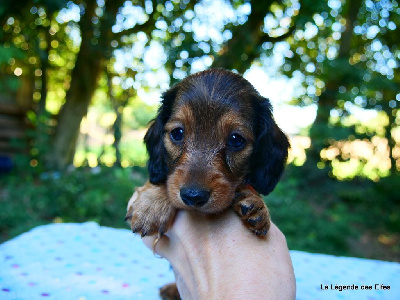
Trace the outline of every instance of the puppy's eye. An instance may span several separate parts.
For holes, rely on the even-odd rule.
[[[184,132],[183,128],[179,127],[174,129],[170,132],[170,136],[173,142],[181,142],[183,140],[184,136]]]
[[[229,137],[228,142],[227,140],[227,145],[231,150],[238,151],[243,149],[246,143],[246,140],[240,135],[236,133],[232,133]]]

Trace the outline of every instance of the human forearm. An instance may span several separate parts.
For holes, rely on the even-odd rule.
[[[273,224],[266,238],[263,239],[255,236],[243,226],[237,217],[231,211],[217,217],[181,212],[178,216],[172,229],[157,243],[157,252],[170,261],[176,275],[177,283],[182,299],[295,299],[295,282],[292,265],[285,238],[278,228]],[[146,243],[150,246],[151,238]]]

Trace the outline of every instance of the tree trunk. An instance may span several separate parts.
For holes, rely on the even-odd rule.
[[[114,141],[113,146],[115,150],[116,162],[115,160],[114,166],[121,167],[121,154],[120,149],[119,147],[122,135],[121,131],[122,123],[122,114],[117,108],[116,110],[116,119],[113,125]]]
[[[384,110],[388,117],[388,123],[385,129],[385,138],[387,139],[388,145],[389,157],[391,165],[390,168],[390,175],[394,175],[398,173],[396,162],[397,162],[396,159],[393,154],[394,154],[394,150],[396,146],[396,141],[393,136],[392,131],[396,126],[396,112],[393,110],[388,106],[387,105],[384,109]],[[385,101],[389,102],[391,99],[395,99],[396,93],[395,91],[382,90],[383,93]]]
[[[60,169],[65,167],[72,162],[79,133],[81,120],[87,114],[88,108],[95,90],[102,65],[102,57],[99,52],[92,51],[96,48],[90,43],[93,35],[92,19],[96,6],[96,1],[87,1],[85,12],[81,19],[80,24],[82,40],[80,49],[71,76],[71,84],[66,96],[66,100],[60,111],[58,118],[58,122],[53,143],[53,150],[49,159],[50,166]]]
[[[101,68],[101,58],[90,57],[83,53],[81,49],[72,74],[71,85],[66,97],[66,101],[61,110],[59,116],[58,123],[54,140],[54,147],[53,156],[54,166],[58,168],[62,168],[72,162],[74,156],[77,139],[79,135],[80,125],[82,118],[87,114],[90,103],[96,87]]]
[[[320,94],[318,101],[318,105],[316,118],[310,130],[311,145],[307,152],[307,158],[306,165],[315,169],[316,164],[320,161],[320,153],[322,149],[329,145],[324,141],[328,136],[328,127],[330,115],[330,111],[335,107],[336,101],[336,97],[338,90],[341,85],[345,85],[348,80],[347,76],[342,77],[330,78],[326,84],[326,90]],[[356,0],[354,1],[347,1],[347,7],[345,7],[346,21],[346,27],[342,35],[340,47],[337,61],[347,61],[349,57],[351,48],[351,41],[353,34],[354,24],[357,19],[357,15],[362,2],[361,0]],[[334,72],[334,70],[327,70],[327,72]]]
[[[48,73],[49,61],[49,54],[51,47],[50,42],[51,44],[51,37],[49,31],[49,26],[45,27],[44,28],[44,32],[47,44],[46,49],[42,50],[39,50],[41,63],[41,72],[42,70],[41,79],[41,86],[40,93],[41,97],[39,102],[38,115],[41,116],[45,113],[46,108],[47,92]]]
[[[284,40],[291,35],[295,28],[295,26],[291,27],[288,32],[280,36],[273,37],[268,34],[263,32],[262,28],[265,16],[271,11],[271,5],[277,2],[269,0],[267,1],[251,1],[252,9],[247,21],[243,25],[235,26],[232,30],[232,37],[221,50],[219,54],[215,58],[212,64],[211,68],[223,68],[234,69],[242,74],[251,67],[251,65],[256,58],[258,58],[263,51],[262,46],[264,42],[271,42],[275,43]],[[284,1],[278,1],[280,3]]]
[[[330,82],[323,93],[319,97],[316,118],[311,127],[309,135],[310,137],[311,143],[310,147],[307,152],[307,162],[313,164],[314,168],[320,160],[320,154],[321,150],[327,146],[326,139],[329,133],[329,129],[328,127],[330,115],[331,110],[335,107],[336,99],[336,95],[338,87],[337,83]]]
[[[66,96],[66,101],[59,114],[59,118],[53,145],[53,151],[51,159],[50,157],[51,166],[61,169],[72,163],[79,134],[80,124],[83,117],[87,114],[88,108],[98,83],[98,79],[103,67],[103,62],[109,59],[112,54],[112,49],[110,43],[113,38],[112,26],[115,22],[119,7],[124,3],[124,0],[108,0],[101,20],[100,28],[96,28],[92,22],[97,6],[97,0],[86,0],[85,14],[81,18],[79,24],[81,31],[82,42],[71,77],[71,84]]]
[[[392,112],[388,112],[389,119],[389,123],[386,129],[386,137],[388,141],[389,153],[390,163],[391,161],[390,174],[394,175],[398,173],[397,164],[396,166],[397,161],[393,155],[394,149],[396,146],[396,142],[392,134],[392,129],[394,129],[395,122],[395,118],[392,114]]]

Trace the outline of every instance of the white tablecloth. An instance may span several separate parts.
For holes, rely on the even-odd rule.
[[[23,299],[74,299],[78,300],[101,299],[158,299],[158,287],[175,280],[167,260],[155,258],[150,250],[145,247],[139,238],[126,229],[117,229],[100,226],[93,222],[80,224],[54,224],[38,227],[0,245],[0,299],[18,300]],[[308,253],[297,251],[290,251],[296,275],[297,291],[297,299],[400,299],[400,263]],[[339,291],[345,286],[350,289]],[[363,290],[363,285],[371,289]]]

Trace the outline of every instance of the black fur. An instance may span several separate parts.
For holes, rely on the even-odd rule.
[[[163,140],[164,132],[164,127],[168,120],[172,112],[172,108],[176,95],[176,88],[172,88],[162,95],[162,103],[158,111],[157,117],[153,121],[144,138],[144,140],[149,157],[148,167],[149,175],[149,181],[153,184],[161,184],[166,182],[168,173],[168,168],[166,163],[167,155]]]
[[[236,74],[226,71],[221,71],[226,73],[226,80],[231,80],[230,84],[235,84],[243,85],[243,89],[248,89],[248,96],[252,98],[254,115],[254,134],[256,138],[250,164],[250,173],[246,177],[246,182],[254,187],[254,189],[261,194],[267,195],[274,189],[282,174],[284,169],[288,154],[289,142],[286,136],[276,124],[272,115],[272,108],[269,100],[259,95],[252,85],[240,76]],[[163,141],[164,131],[164,127],[172,113],[172,109],[179,85],[178,84],[163,94],[162,99],[162,103],[158,111],[158,115],[151,125],[144,139],[149,156],[148,168],[150,177],[150,182],[154,184],[162,184],[166,182],[168,173],[167,158],[167,153]],[[203,75],[199,73],[195,76],[208,76],[213,79],[212,74]],[[208,79],[207,86],[213,86],[213,81]]]
[[[274,189],[282,174],[285,166],[288,154],[289,142],[286,136],[276,124],[272,115],[272,108],[269,100],[259,95],[253,95],[253,105],[255,113],[254,128],[256,139],[252,156],[250,168],[251,172],[246,178],[246,182],[252,186],[255,190],[261,194],[267,195]]]

